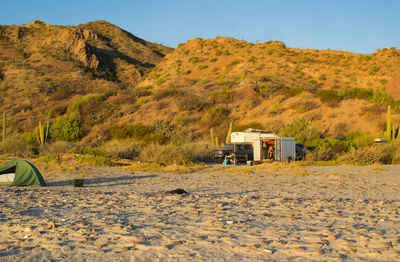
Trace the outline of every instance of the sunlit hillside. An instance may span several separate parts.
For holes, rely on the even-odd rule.
[[[167,131],[184,134],[181,138],[189,141],[208,138],[212,128],[218,137],[224,138],[231,121],[236,129],[246,125],[270,130],[279,133],[284,126],[299,117],[304,117],[317,127],[321,137],[342,137],[351,132],[359,131],[377,134],[383,132],[386,124],[386,105],[392,105],[394,123],[398,123],[400,108],[397,98],[400,90],[400,51],[393,48],[380,50],[370,55],[364,55],[332,50],[307,50],[288,48],[284,43],[276,41],[254,44],[225,37],[213,39],[194,39],[179,45],[176,50],[143,40],[105,21],[98,21],[76,26],[53,26],[37,20],[29,25],[0,27],[0,82],[1,102],[0,111],[6,112],[8,134],[32,132],[40,121],[52,123],[61,116],[76,120],[82,130],[78,139],[84,144],[91,144],[110,139],[114,128],[140,123],[163,136]]]

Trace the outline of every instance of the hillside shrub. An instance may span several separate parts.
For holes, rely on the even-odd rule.
[[[375,75],[380,69],[381,68],[375,65],[373,65],[369,68],[368,73],[370,75]]]
[[[202,64],[198,66],[198,69],[201,70],[208,68],[208,65],[206,65]]]
[[[305,102],[295,103],[294,102],[296,112],[300,114],[303,113],[305,113],[312,110],[317,108],[320,107],[319,104],[313,101],[303,101]]]
[[[50,96],[51,99],[57,101],[71,97],[74,93],[75,93],[73,89],[69,87],[59,87],[61,88],[57,88],[57,90],[53,92]]]
[[[141,97],[137,99],[136,102],[137,104],[142,105],[146,104],[148,101],[148,99],[144,97]]]
[[[322,103],[333,102],[338,102],[340,101],[340,97],[338,91],[330,89],[328,90],[321,90],[317,92],[316,91],[316,96],[319,98]]]
[[[214,126],[218,125],[222,122],[226,120],[226,118],[229,114],[230,113],[229,110],[222,107],[218,105],[210,108],[206,111],[203,117],[208,123],[210,126]]]
[[[154,83],[157,85],[161,85],[167,81],[162,78],[157,78]]]
[[[293,97],[298,95],[302,93],[305,90],[301,87],[296,87],[292,88],[287,88],[283,90],[283,94],[287,97]]]
[[[342,100],[359,99],[366,100],[370,100],[373,96],[373,91],[371,88],[365,89],[366,88],[361,88],[353,87],[355,88],[348,87],[344,87],[346,88],[341,89],[339,95],[340,99]]]
[[[104,99],[102,95],[96,94],[90,94],[82,97],[68,106],[67,113],[68,117],[78,120],[81,125],[82,130],[85,132],[89,132],[92,126],[103,123],[110,117],[119,112],[120,108],[119,105],[112,103],[110,104],[103,101]]]
[[[186,69],[184,70],[183,70],[181,74],[183,75],[187,75],[191,73],[191,70]]]
[[[257,60],[256,59],[254,56],[250,56],[247,61],[247,62],[252,63],[253,63]]]
[[[90,94],[80,98],[68,106],[67,113],[70,114],[74,114],[72,113],[77,112],[80,110],[81,106],[87,103],[91,103],[92,102],[97,103],[101,100],[101,96],[98,94]]]
[[[144,125],[140,123],[133,123],[135,124],[119,125],[112,125],[108,130],[109,135],[111,139],[119,139],[134,138],[138,140],[146,140],[145,137],[150,135],[152,132],[152,128],[149,126]]]
[[[300,143],[311,143],[311,142],[319,137],[318,130],[317,128],[312,126],[310,121],[307,118],[303,117],[296,117],[292,122],[285,125],[281,132],[281,135],[285,137],[294,137],[297,142]]]
[[[386,87],[384,85],[373,90],[373,92],[372,97],[370,101],[374,103],[382,104],[387,105],[391,105],[394,101],[394,100],[391,95],[387,94],[385,91]]]
[[[262,100],[262,98],[254,94],[251,96],[250,96],[246,104],[245,105],[248,110],[252,110],[253,109],[259,105],[261,104]]]
[[[327,78],[325,74],[321,74],[318,78],[318,80],[323,81],[325,81]]]
[[[233,66],[239,64],[243,62],[241,59],[237,59],[235,60],[234,60],[228,65]]]
[[[348,145],[347,141],[343,140],[335,139],[318,139],[318,147],[316,148],[321,148],[326,149],[336,154],[341,153],[342,153],[348,150]]]
[[[194,56],[193,56],[189,58],[188,61],[190,63],[194,63],[192,64],[199,62],[199,58]]]
[[[179,110],[182,111],[195,111],[197,112],[202,110],[207,104],[206,102],[202,101],[202,100],[199,96],[193,95],[183,95],[178,101]]]
[[[256,85],[255,90],[262,98],[269,98],[274,92],[278,90],[279,89],[275,86],[271,84],[265,83],[260,83]]]
[[[381,85],[385,85],[388,81],[387,79],[380,79],[379,82]]]
[[[160,120],[155,122],[152,126],[153,137],[151,142],[154,143],[158,144],[175,143],[184,143],[190,141],[191,138],[187,131],[187,130],[184,129],[182,125],[173,123],[169,120],[164,119],[166,120]]]
[[[27,132],[21,135],[20,138],[23,142],[31,146],[35,147],[39,146],[39,142],[37,132],[37,130],[36,129],[29,132]]]
[[[346,140],[332,139],[317,139],[308,143],[307,145],[310,152],[307,156],[307,160],[318,161],[330,161],[337,160],[338,156],[339,156],[345,152],[347,152],[349,148],[349,144]]]
[[[173,85],[169,85],[168,87],[162,88],[161,88],[154,90],[153,95],[156,100],[160,100],[167,97],[173,97],[183,95],[185,94],[185,91]]]
[[[233,99],[233,92],[232,90],[228,88],[225,88],[221,90],[213,91],[210,95],[210,100],[211,100],[213,104],[220,103],[228,103],[232,101]]]
[[[359,149],[371,146],[373,145],[374,136],[372,134],[363,132],[351,132],[346,135],[345,140],[349,149],[356,148],[354,149]]]
[[[101,124],[114,115],[114,116],[118,115],[119,109],[120,111],[120,106],[116,104],[110,104],[103,102],[98,103],[91,101],[90,103],[86,103],[81,106],[79,113],[79,119],[82,127],[84,131],[89,131],[91,127],[97,124]]]
[[[108,132],[110,139],[117,139],[117,140],[130,138],[135,140],[140,141],[146,144],[165,144],[169,142],[173,143],[177,141],[186,141],[189,137],[180,126],[172,124],[166,120],[161,120],[156,122],[151,126],[146,125],[139,123],[130,124],[124,125],[114,125],[109,128]]]
[[[369,55],[363,55],[362,54],[361,59],[365,59],[363,60],[368,61],[372,59],[373,58]]]
[[[78,121],[74,119],[67,116],[65,116],[57,118],[51,126],[50,131],[50,135],[53,140],[58,141],[62,140],[63,141],[67,141],[71,142],[79,140],[82,136],[83,134],[82,130]]]
[[[280,82],[275,82],[271,79],[265,76],[263,76],[256,79],[255,78],[255,83],[253,89],[257,94],[263,98],[268,98],[275,92],[279,90],[286,89],[286,87]]]
[[[285,106],[284,108],[280,102],[275,102],[275,104],[274,102],[268,112],[268,115],[271,116],[276,116],[281,114],[286,110]]]

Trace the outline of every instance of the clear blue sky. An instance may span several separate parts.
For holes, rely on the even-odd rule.
[[[297,48],[308,48],[342,50],[360,53],[370,53],[385,47],[393,47],[400,48],[400,0],[89,0],[1,0],[0,11],[0,25],[31,23],[34,19],[39,19],[51,24],[66,25],[76,25],[95,20],[105,20],[122,28],[143,39],[173,47],[195,37],[206,38],[213,38],[217,36],[227,36],[252,42],[263,42],[271,40],[283,41],[287,46]]]

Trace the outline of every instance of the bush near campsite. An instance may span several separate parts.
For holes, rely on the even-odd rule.
[[[67,116],[64,116],[56,119],[51,127],[50,132],[52,138],[56,141],[67,141],[71,142],[79,140],[82,136],[83,134],[82,130],[78,121],[74,119]]]

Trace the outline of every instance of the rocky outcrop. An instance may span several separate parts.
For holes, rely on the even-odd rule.
[[[52,42],[57,41],[61,43],[65,49],[71,52],[76,58],[79,61],[84,65],[89,67],[93,69],[97,69],[99,65],[99,61],[97,57],[92,53],[88,44],[87,43],[88,40],[92,40],[97,39],[97,35],[87,30],[73,29],[68,29],[66,30],[62,30],[62,32],[54,34],[49,38],[45,40],[46,45],[51,45]]]
[[[94,33],[88,30],[84,30],[73,27],[53,26],[45,23],[39,20],[35,20],[32,24],[17,26],[0,26],[0,37],[6,39],[6,42],[12,43],[15,45],[24,46],[24,50],[27,51],[34,52],[44,48],[48,49],[61,48],[70,52],[74,58],[85,66],[87,66],[93,69],[97,69],[99,65],[99,60],[91,50],[87,42],[93,40],[97,40],[98,36]]]

